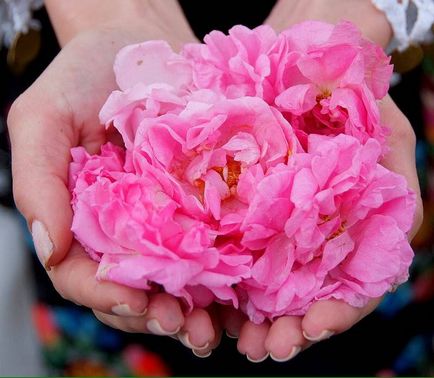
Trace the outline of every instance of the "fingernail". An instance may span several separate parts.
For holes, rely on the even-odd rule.
[[[205,358],[209,357],[212,353],[212,350],[209,350],[208,352],[201,354],[201,351],[197,351],[199,350],[192,349],[193,354],[197,357],[201,358]]]
[[[238,336],[236,335],[234,335],[230,333],[226,330],[225,332],[227,337],[231,338],[232,339],[238,339]]]
[[[47,230],[45,226],[39,220],[34,220],[31,226],[31,231],[36,252],[39,259],[41,263],[45,268],[46,270],[50,270],[50,265],[49,267],[48,262],[54,250],[54,246],[51,240]]]
[[[178,334],[178,338],[181,343],[185,346],[190,349],[197,350],[202,350],[206,349],[209,345],[209,342],[207,342],[202,346],[196,346],[191,343],[188,332],[179,332]]]
[[[131,310],[130,306],[127,304],[119,304],[112,307],[111,310],[115,315],[129,317],[136,317],[145,315],[147,311],[147,309],[146,309],[141,313]]]
[[[148,330],[152,333],[156,335],[165,335],[163,336],[173,335],[179,332],[180,328],[180,327],[173,331],[168,331],[162,328],[160,324],[157,319],[152,319],[147,322],[146,326]]]
[[[304,337],[308,340],[315,342],[317,342],[330,338],[334,333],[333,331],[325,330],[323,330],[318,336],[314,336],[308,335],[304,330],[303,333]]]
[[[250,362],[255,363],[259,363],[264,361],[268,358],[269,354],[268,352],[266,355],[259,359],[255,359],[251,358],[247,353],[246,356],[247,358]]]
[[[290,360],[296,356],[301,350],[301,347],[299,346],[294,346],[288,356],[284,358],[279,358],[275,357],[271,352],[270,355],[271,359],[272,359],[277,362],[285,362]]]

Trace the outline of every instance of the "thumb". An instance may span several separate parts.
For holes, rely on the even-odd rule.
[[[47,105],[42,104],[40,100],[34,100],[35,96],[30,96],[25,93],[16,100],[11,109],[8,116],[8,123],[12,154],[12,165],[13,189],[16,205],[25,218],[32,233],[36,251],[41,262],[47,270],[61,261],[70,249],[72,234],[70,230],[72,221],[72,211],[70,205],[70,194],[68,188],[68,169],[70,158],[70,149],[75,138],[68,119],[57,116],[53,109],[45,109]]]
[[[388,94],[386,97],[382,99],[379,105],[383,124],[389,127],[391,131],[388,141],[389,150],[381,162],[382,165],[394,172],[403,175],[406,179],[409,187],[415,192],[416,196],[417,206],[412,228],[409,234],[410,240],[414,237],[421,225],[423,220],[423,208],[420,189],[416,167],[415,151],[416,145],[416,137],[412,127],[409,121],[394,102]]]

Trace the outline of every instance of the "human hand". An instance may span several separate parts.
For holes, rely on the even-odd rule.
[[[193,349],[198,349],[218,340],[218,332],[212,324],[210,314],[203,310],[196,310],[185,317],[177,299],[164,293],[146,295],[144,291],[126,287],[110,282],[98,281],[95,277],[98,264],[90,259],[80,245],[74,241],[70,230],[72,217],[68,187],[68,171],[71,147],[82,145],[91,153],[96,153],[102,144],[118,137],[114,131],[107,133],[98,120],[99,110],[112,90],[116,88],[112,66],[117,51],[125,45],[149,39],[165,39],[175,48],[179,48],[183,43],[193,41],[194,37],[182,17],[174,15],[177,10],[175,1],[157,2],[137,20],[133,18],[121,20],[117,17],[102,24],[93,25],[92,20],[75,35],[75,28],[60,32],[60,41],[66,45],[52,63],[34,84],[13,103],[8,120],[12,147],[14,190],[16,203],[31,228],[39,258],[46,268],[55,288],[65,298],[92,309],[100,320],[107,324],[125,331],[178,336],[181,341]],[[97,5],[98,1],[66,2],[67,7]],[[126,7],[125,0],[119,9]],[[59,12],[70,16],[71,12]],[[79,17],[81,23],[85,17]],[[57,0],[54,4],[62,4]]]
[[[278,32],[279,32],[297,23],[308,20],[315,20],[327,22],[334,24],[344,20],[350,21],[359,27],[363,35],[369,39],[384,47],[388,45],[393,34],[392,29],[385,15],[374,6],[370,0],[363,1],[357,0],[312,0],[308,1],[300,0],[280,0],[273,9],[265,23],[270,25]]]
[[[240,314],[231,311],[232,322],[223,325],[231,334],[239,337],[238,350],[253,362],[261,362],[270,355],[275,361],[287,361],[314,343],[346,331],[375,309],[380,302],[381,298],[372,299],[364,308],[356,308],[337,300],[325,300],[314,303],[303,317],[295,316],[284,316],[277,319],[271,324],[266,322],[258,326],[247,320]],[[359,26],[365,36],[384,47],[388,44],[392,34],[391,29],[384,15],[375,8],[370,1],[349,0],[313,0],[308,2],[301,0],[281,0],[275,7],[266,22],[279,31],[304,20],[313,19],[336,23],[342,19],[351,21]],[[406,177],[409,186],[417,194],[417,207],[413,227],[409,234],[410,239],[415,235],[422,222],[422,204],[415,162],[415,152],[416,138],[409,122],[388,95],[379,104],[383,123],[391,128],[391,134],[388,141],[390,150],[381,163],[387,168]]]
[[[282,316],[271,323],[267,322],[257,325],[249,321],[240,313],[228,308],[224,309],[223,326],[229,334],[239,338],[238,343],[239,352],[246,355],[248,359],[254,362],[261,362],[270,355],[274,361],[287,361],[314,343],[326,339],[335,334],[341,333],[352,327],[377,307],[382,298],[374,298],[365,306],[361,308],[353,307],[343,301],[333,300],[322,300],[313,304],[304,316]],[[409,122],[388,95],[379,104],[383,123],[391,127],[391,134],[388,141],[390,151],[381,162],[385,167],[406,177],[409,186],[416,193],[417,203],[416,212],[412,228],[409,233],[409,240],[414,236],[422,221],[422,205],[415,165],[415,135]]]

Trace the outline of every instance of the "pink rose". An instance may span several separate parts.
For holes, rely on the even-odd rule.
[[[383,145],[388,131],[381,125],[378,107],[376,101],[386,95],[392,70],[389,59],[379,47],[363,39],[359,30],[349,22],[343,22],[335,26],[313,21],[299,24],[282,33],[288,44],[287,49],[298,53],[298,57],[294,58],[281,69],[280,82],[281,93],[276,97],[275,103],[294,127],[304,134],[316,134],[335,135],[341,133],[353,136],[365,143],[369,138],[375,138]]]
[[[237,306],[237,299],[231,286],[249,275],[250,256],[237,254],[238,250],[229,245],[222,254],[214,247],[215,233],[210,226],[185,214],[179,204],[171,198],[172,192],[167,180],[162,183],[158,181],[158,174],[152,174],[152,166],[148,174],[139,175],[124,170],[124,151],[117,147],[109,144],[102,147],[101,155],[90,156],[80,147],[72,150],[73,156],[70,173],[70,184],[73,194],[74,217],[72,227],[75,236],[94,259],[100,262],[97,277],[121,283],[132,287],[148,289],[155,284],[163,286],[166,292],[186,299],[190,305],[207,305],[216,298],[224,302],[230,302]]]
[[[230,98],[253,96],[263,98],[267,103],[276,105],[297,131],[301,142],[305,142],[306,136],[310,133],[332,135],[343,133],[354,136],[364,143],[370,138],[374,138],[384,145],[387,130],[381,124],[376,100],[381,99],[387,92],[392,71],[390,60],[378,46],[362,38],[360,31],[349,22],[343,22],[335,26],[317,21],[308,21],[296,25],[277,36],[269,26],[261,26],[252,30],[242,26],[234,26],[227,36],[220,32],[213,32],[204,38],[205,44],[188,44],[183,51],[183,55],[192,62],[194,85],[199,88],[209,88]]]
[[[214,105],[191,100],[179,115],[167,114],[143,121],[135,136],[134,146],[132,153],[134,169],[138,172],[142,171],[142,163],[149,164],[169,173],[179,190],[178,202],[182,203],[187,212],[206,221],[217,221],[233,217],[246,207],[245,193],[238,190],[238,183],[249,169],[259,164],[265,172],[279,163],[285,163],[292,154],[301,149],[290,126],[280,113],[258,98],[246,97],[238,99],[217,101]]]
[[[149,41],[143,43],[124,47],[117,55],[114,66],[116,80],[120,89],[112,92],[100,112],[100,121],[108,127],[112,125],[122,131],[122,136],[126,147],[130,149],[139,124],[144,118],[155,117],[160,114],[164,114],[181,111],[185,106],[186,101],[182,98],[189,93],[192,86],[192,68],[190,63],[180,55],[173,52],[171,48],[165,41]]]
[[[103,145],[100,154],[91,156],[81,147],[73,149],[70,170],[70,186],[74,215],[72,229],[76,238],[94,260],[99,262],[98,277],[145,290],[161,289],[185,300],[190,308],[207,306],[214,301],[241,307],[255,323],[286,314],[303,315],[314,301],[330,298],[341,299],[355,306],[361,306],[407,279],[412,253],[407,238],[415,208],[415,196],[407,187],[404,178],[377,164],[385,148],[386,129],[381,125],[377,102],[387,91],[391,70],[388,59],[379,47],[363,39],[356,28],[346,21],[335,26],[319,22],[304,22],[278,35],[267,25],[251,30],[242,26],[233,27],[227,36],[219,32],[210,33],[203,44],[186,45],[181,54],[174,53],[166,42],[154,41],[128,46],[120,51],[115,63],[115,74],[119,89],[111,94],[100,113],[101,122],[108,128],[115,127],[123,139],[124,149],[111,144]]]
[[[183,49],[183,55],[193,63],[193,81],[198,88],[207,88],[224,94],[229,98],[236,98],[246,96],[254,96],[262,98],[271,103],[275,96],[272,81],[272,65],[270,53],[277,40],[277,35],[271,27],[263,25],[251,30],[245,26],[237,25],[230,30],[227,36],[219,31],[213,31],[204,38],[205,44],[187,44]]]
[[[313,301],[329,298],[342,299],[355,306],[365,305],[369,298],[378,297],[395,285],[406,281],[413,254],[406,235],[410,228],[415,208],[415,194],[409,191],[404,178],[384,168],[377,163],[381,150],[379,143],[370,138],[364,146],[354,137],[342,135],[333,138],[315,135],[310,135],[308,152],[295,154],[287,165],[278,165],[255,184],[252,189],[256,188],[241,227],[243,234],[241,244],[257,252],[257,258],[252,268],[252,277],[243,281],[238,287],[244,300],[243,307],[253,321],[262,322],[265,317],[272,318],[282,315],[303,315]]]

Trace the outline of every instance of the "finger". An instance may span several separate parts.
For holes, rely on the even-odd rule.
[[[148,305],[148,299],[146,294],[143,290],[135,289],[124,286],[112,282],[97,280],[96,275],[98,264],[94,261],[90,259],[76,241],[67,256],[62,262],[55,266],[48,272],[49,276],[52,281],[55,288],[63,298],[67,299],[73,302],[108,314],[128,316],[140,316],[144,314]]]
[[[250,321],[246,321],[243,325],[241,329],[240,334],[237,345],[238,351],[242,354],[246,355],[248,360],[255,363],[264,361],[268,356],[268,352],[265,347],[265,342],[269,329],[269,323],[266,321],[261,324],[255,324]]]
[[[214,337],[207,347],[202,349],[193,349],[193,354],[200,358],[204,358],[209,357],[214,349],[217,348],[221,341],[222,333],[222,327],[219,318],[217,309],[213,305],[207,308],[207,312],[210,318],[211,322],[214,332]]]
[[[226,335],[230,338],[238,338],[240,334],[241,326],[246,322],[247,318],[241,311],[236,309],[231,306],[225,305],[219,305],[219,317],[223,328],[226,332]]]
[[[14,198],[17,206],[27,221],[33,236],[36,250],[43,265],[47,268],[61,261],[69,249],[72,239],[72,234],[70,230],[72,219],[72,213],[70,205],[70,194],[67,186],[68,180],[68,167],[70,160],[70,149],[77,140],[77,136],[71,127],[72,119],[68,116],[66,111],[59,111],[55,109],[67,109],[68,105],[62,101],[63,96],[58,95],[54,102],[50,97],[42,99],[40,95],[35,96],[35,90],[31,89],[15,102],[8,116],[8,122],[12,153],[12,166]]]
[[[356,323],[375,309],[381,301],[382,298],[376,298],[369,301],[367,305],[361,308],[354,307],[342,301],[334,300],[324,300],[313,303],[304,317],[302,323],[303,334],[306,339],[310,341],[317,342],[328,338],[335,334],[343,332],[350,328]]]
[[[112,328],[117,329],[124,332],[133,333],[144,333],[146,329],[145,324],[144,316],[138,317],[129,317],[112,315],[104,313],[99,311],[93,310],[95,317],[103,323],[108,326]]]
[[[274,361],[281,362],[287,361],[293,358],[304,348],[310,343],[304,338],[301,325],[302,321],[302,317],[290,316],[284,316],[277,319],[271,326],[265,341],[265,349],[269,352],[270,356]]]
[[[145,317],[146,332],[158,335],[173,335],[179,332],[184,323],[184,318],[180,304],[176,298],[166,293],[158,293],[151,296]]]
[[[193,309],[191,313],[185,316],[183,327],[177,335],[178,340],[188,348],[196,350],[204,350],[208,348],[215,337],[215,333],[211,318],[207,311],[203,309]]]
[[[382,122],[391,129],[391,133],[388,139],[389,150],[382,160],[381,164],[392,171],[402,175],[406,178],[409,187],[416,193],[417,207],[414,221],[412,229],[410,233],[410,239],[413,237],[421,225],[423,216],[422,203],[419,184],[416,167],[415,151],[416,145],[416,138],[412,127],[408,120],[393,101],[388,94],[380,103],[380,107]]]
[[[39,109],[35,109],[31,101],[17,99],[9,113],[8,122],[12,153],[13,188],[16,205],[26,219],[32,231],[38,256],[43,264],[47,267],[52,263],[58,263],[69,248],[72,238],[70,230],[72,215],[70,205],[70,195],[66,185],[68,168],[70,143],[67,134],[60,132],[54,133],[49,130],[49,117],[45,121]],[[61,120],[55,128],[62,130]]]
[[[183,323],[183,316],[179,304],[175,298],[165,293],[159,293],[151,296],[147,311],[142,315],[134,317],[130,316],[120,316],[103,313],[99,311],[94,311],[96,317],[105,324],[113,328],[121,330],[130,333],[146,333],[163,336],[167,336],[177,334]]]
[[[110,64],[92,73],[86,72],[90,79],[79,84],[76,77],[84,74],[78,68],[82,63],[76,54],[71,54],[71,49],[64,49],[34,84],[14,102],[8,115],[8,123],[12,154],[12,168],[14,197],[18,208],[25,217],[32,232],[38,257],[46,268],[61,261],[69,249],[72,239],[71,227],[72,213],[70,206],[70,194],[68,188],[68,168],[70,160],[70,148],[79,144],[83,146],[91,153],[97,152],[106,139],[104,128],[100,126],[98,119],[98,110],[103,103],[112,85],[112,73]],[[92,93],[91,98],[87,98],[87,93]]]

